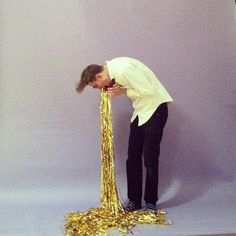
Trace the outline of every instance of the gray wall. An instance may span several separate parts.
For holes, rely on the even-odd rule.
[[[0,2],[1,11],[0,28],[1,61],[0,66],[1,79],[0,110],[1,147],[0,154],[0,188],[2,198],[23,201],[25,195],[14,195],[13,192],[22,191],[32,197],[33,202],[36,195],[39,201],[61,201],[67,195],[67,201],[80,202],[79,198],[91,197],[91,201],[99,202],[100,174],[100,138],[99,109],[100,97],[99,92],[89,88],[80,96],[74,91],[75,84],[79,79],[81,70],[90,63],[102,64],[105,60],[120,56],[134,57],[146,63],[159,77],[175,101],[169,108],[169,118],[163,138],[161,160],[161,183],[160,190],[164,205],[173,206],[196,198],[216,184],[226,182],[235,182],[235,146],[232,141],[235,137],[236,93],[235,88],[236,66],[236,25],[234,21],[234,0],[201,0],[197,1],[181,0],[159,0],[139,1],[131,0],[97,1],[93,0],[69,1],[42,0],[4,1]],[[122,199],[125,199],[126,184],[125,177],[125,164],[129,125],[132,108],[130,101],[125,97],[113,98],[112,104],[117,176]]]

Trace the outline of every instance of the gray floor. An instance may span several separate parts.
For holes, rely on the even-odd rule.
[[[54,236],[63,235],[64,216],[69,212],[78,210],[83,211],[91,207],[95,207],[99,205],[95,192],[99,193],[99,189],[94,189],[94,194],[84,191],[78,192],[72,189],[56,189],[52,189],[35,190],[33,191],[27,190],[3,192],[0,197],[1,204],[0,213],[1,217],[0,226],[0,236]],[[235,187],[232,182],[224,182],[211,188],[199,197],[195,199],[183,202],[170,200],[173,199],[179,199],[175,197],[177,183],[173,184],[161,197],[159,206],[168,212],[167,217],[175,223],[169,227],[161,227],[154,225],[142,226],[140,225],[136,226],[129,235],[159,235],[163,236],[168,235],[172,236],[179,235],[183,236],[198,235],[223,235],[236,233],[236,200],[234,192]],[[116,230],[108,235],[119,235],[117,231]]]

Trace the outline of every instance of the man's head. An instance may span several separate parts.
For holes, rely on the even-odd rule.
[[[81,75],[80,82],[77,84],[76,89],[77,92],[81,93],[87,85],[91,86],[91,87],[100,89],[104,88],[110,84],[111,82],[106,66],[102,66],[94,64],[88,66],[82,71]]]

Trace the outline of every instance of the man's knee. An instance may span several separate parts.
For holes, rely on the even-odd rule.
[[[144,165],[147,170],[154,170],[154,171],[158,169],[159,160],[159,156],[157,153],[156,155],[150,156],[144,155]]]

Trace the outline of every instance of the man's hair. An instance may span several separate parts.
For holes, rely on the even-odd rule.
[[[76,91],[79,93],[81,93],[88,84],[90,82],[94,81],[95,79],[95,75],[103,71],[103,66],[98,65],[94,64],[92,64],[88,66],[82,71],[80,80],[78,84],[76,84]]]

